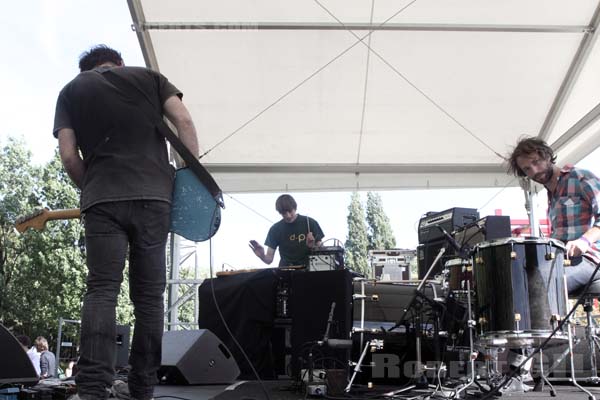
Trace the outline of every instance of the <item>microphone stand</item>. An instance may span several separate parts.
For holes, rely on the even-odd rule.
[[[411,300],[408,305],[403,311],[402,318],[391,328],[387,331],[391,331],[406,323],[406,315],[410,309],[416,306],[417,297],[422,299],[429,300],[422,292],[423,287],[427,281],[433,270],[442,257],[445,251],[445,247],[442,247],[425,275],[417,287]],[[421,320],[418,316],[415,326],[416,346],[416,365],[415,378],[423,383],[422,381],[426,379],[423,373],[421,349]]]
[[[332,324],[333,316],[336,304],[335,302],[332,302],[327,322],[327,324],[323,339],[321,341],[317,341],[315,345],[322,346],[328,342],[328,338],[331,324]],[[309,352],[309,361],[308,382],[311,383],[313,382],[314,365],[313,364],[313,355],[312,348],[315,346],[312,346]]]

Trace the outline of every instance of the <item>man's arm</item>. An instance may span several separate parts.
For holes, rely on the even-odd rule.
[[[594,176],[589,176],[584,179],[580,179],[579,184],[581,185],[579,188],[580,194],[591,207],[591,217],[594,224],[580,237],[566,243],[566,255],[569,257],[579,256],[584,254],[589,251],[593,244],[600,239],[600,228],[598,225],[598,221],[600,221],[600,180]]]
[[[253,251],[255,255],[268,265],[272,263],[274,256],[275,250],[267,246],[267,250],[265,254],[264,247],[254,240],[250,240],[249,245]]]
[[[59,153],[64,167],[67,173],[76,186],[81,189],[82,187],[83,178],[85,171],[85,166],[79,153],[74,130],[70,128],[63,128],[58,131]]]
[[[318,222],[310,217],[310,222],[309,226],[313,229],[308,232],[307,239],[307,246],[312,249],[313,248],[322,246],[322,241],[324,234]]]
[[[163,106],[165,115],[176,128],[180,139],[184,144],[196,158],[199,156],[199,148],[196,130],[190,114],[188,110],[177,95],[173,95],[166,100]]]

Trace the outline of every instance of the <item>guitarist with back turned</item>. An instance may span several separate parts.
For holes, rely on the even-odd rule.
[[[80,351],[76,380],[78,393],[74,399],[105,399],[114,377],[114,339],[116,335],[115,309],[126,258],[129,254],[130,292],[136,318],[129,362],[131,366],[128,378],[128,387],[132,399],[147,400],[152,398],[158,370],[161,364],[161,348],[163,328],[163,295],[166,283],[165,249],[169,229],[174,170],[169,163],[165,138],[157,132],[155,122],[148,117],[148,112],[166,116],[177,129],[180,139],[196,158],[199,153],[196,131],[189,112],[181,101],[182,93],[162,75],[149,69],[138,67],[125,67],[119,52],[100,44],[81,55],[79,62],[80,73],[64,87],[58,96],[53,133],[58,138],[60,157],[69,176],[81,190],[81,211],[84,217],[86,254],[88,273],[86,294],[83,300]],[[147,101],[136,101],[127,92],[134,89],[115,85],[110,73],[142,91]]]

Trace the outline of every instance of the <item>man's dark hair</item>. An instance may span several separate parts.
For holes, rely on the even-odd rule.
[[[31,339],[26,335],[19,335],[15,338],[21,343],[21,345],[28,348],[31,347]]]
[[[296,210],[297,208],[297,204],[293,197],[287,194],[286,194],[279,196],[276,201],[276,209],[280,214],[285,212],[288,211]]]
[[[508,172],[513,174],[516,176],[524,177],[526,175],[517,164],[517,158],[523,156],[528,156],[532,154],[536,154],[545,160],[548,160],[555,165],[556,157],[552,148],[547,143],[540,139],[533,137],[522,137],[513,150],[509,158]]]
[[[117,65],[122,65],[123,61],[120,53],[113,49],[105,45],[101,44],[93,47],[80,55],[79,62],[79,67],[81,72],[88,71],[106,62],[111,62]]]

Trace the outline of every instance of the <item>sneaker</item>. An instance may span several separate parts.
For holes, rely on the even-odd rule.
[[[511,378],[508,382],[501,387],[499,391],[502,393],[524,393],[532,390],[532,387],[524,383],[521,378],[516,376]]]
[[[115,380],[110,390],[111,396],[109,397],[124,400],[138,400],[137,398],[131,397],[127,383],[121,380]],[[154,400],[154,398],[151,398],[147,400]]]
[[[520,377],[523,383],[527,384],[535,382],[534,381],[534,379],[530,371],[529,371],[526,373],[521,375],[521,377]]]
[[[110,388],[111,396],[109,397],[126,400],[130,400],[131,398],[129,391],[129,389],[127,383],[121,380],[115,380],[113,383],[112,387]]]
[[[83,395],[75,394],[71,396],[66,400],[96,400],[92,397]]]

